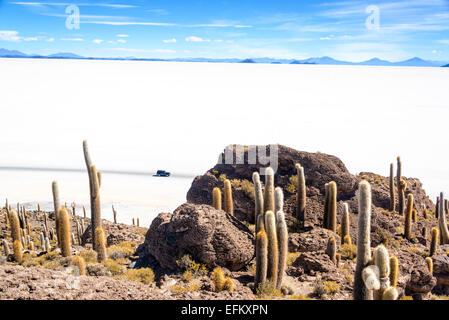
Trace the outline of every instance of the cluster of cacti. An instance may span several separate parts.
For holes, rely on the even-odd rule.
[[[88,173],[89,181],[90,197],[91,219],[92,245],[95,251],[95,231],[97,228],[102,226],[101,215],[100,192],[101,183],[102,177],[101,173],[97,171],[95,165],[92,164],[91,158],[88,149],[87,141],[85,139],[83,142],[83,149],[85,161]]]
[[[274,188],[274,171],[270,168],[266,168],[266,180],[265,191],[262,199],[262,190],[258,173],[253,173],[253,181],[255,186],[256,246],[256,271],[254,284],[254,288],[257,290],[267,281],[271,283],[275,289],[281,289],[283,278],[285,271],[288,253],[288,232],[283,209],[284,196],[281,188]],[[270,208],[274,210],[266,210]]]
[[[216,210],[220,210],[222,209],[222,205],[221,192],[219,188],[217,187],[216,186],[213,190],[212,195],[212,200],[213,206]]]
[[[224,186],[223,190],[224,196],[224,211],[232,215],[233,213],[233,205],[232,188],[231,183],[227,178],[224,182]]]
[[[323,221],[323,227],[336,232],[337,226],[337,185],[334,181],[330,181],[325,187],[326,188],[325,210]]]
[[[234,283],[230,277],[226,277],[224,272],[220,267],[216,267],[212,272],[212,276],[211,277],[214,284],[215,290],[217,292],[219,292],[225,290],[229,291],[233,291],[234,287]]]
[[[299,225],[300,228],[304,228],[305,224],[305,219],[306,197],[306,189],[304,169],[298,162],[295,166],[297,171],[297,177],[298,181],[296,199],[296,217],[298,221]]]
[[[106,240],[104,232],[102,227],[97,227],[95,230],[95,237],[96,241],[95,250],[97,252],[97,256],[98,262],[102,262],[106,260],[107,259]]]

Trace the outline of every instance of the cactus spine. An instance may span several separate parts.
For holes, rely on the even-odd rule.
[[[22,239],[21,238],[21,234],[20,223],[17,212],[15,210],[11,209],[9,212],[9,218],[11,233],[11,237],[13,240],[13,241]]]
[[[325,198],[324,209],[323,224],[323,228],[328,228],[328,219],[329,201],[329,183],[326,183],[325,186]]]
[[[58,215],[60,234],[60,239],[62,255],[64,257],[70,257],[71,255],[71,234],[70,217],[68,212],[66,208],[62,207],[59,211]]]
[[[14,260],[18,263],[22,263],[23,259],[23,248],[22,244],[20,240],[14,240],[13,244]]]
[[[260,284],[263,284],[266,280],[267,275],[268,253],[268,240],[267,235],[263,229],[257,233],[256,240],[256,271],[254,283],[254,288],[257,290]]]
[[[343,213],[341,225],[341,239],[342,245],[344,242],[344,238],[347,236],[351,237],[350,236],[349,234],[350,226],[349,207],[347,203],[344,203],[343,206]]]
[[[332,232],[336,232],[337,224],[337,187],[336,182],[332,181],[329,183],[328,190],[329,188],[328,197],[329,197],[328,204],[328,229],[334,231]]]
[[[288,232],[283,211],[278,211],[276,215],[277,231],[278,242],[279,248],[279,261],[276,289],[281,289],[283,277],[285,272],[287,260],[288,252]]]
[[[255,215],[254,220],[256,224],[256,229],[259,228],[258,223],[258,218],[261,213],[263,217],[264,211],[263,195],[262,188],[259,173],[255,172],[254,171],[252,178],[254,184],[254,188],[255,208]]]
[[[389,210],[392,212],[394,212],[395,208],[395,199],[394,180],[394,165],[392,162],[390,165],[390,179],[389,183],[390,191],[390,203]]]
[[[213,206],[216,210],[222,210],[222,206],[221,193],[220,189],[217,187],[216,186],[213,190],[212,194],[212,198]]]
[[[449,231],[447,225],[445,212],[444,207],[444,197],[442,192],[440,193],[439,210],[439,221],[440,235],[442,239],[441,245],[448,244],[449,242]]]
[[[272,168],[268,167],[265,171],[265,180],[264,201],[264,212],[270,211],[274,212],[275,208],[274,193],[274,172]]]
[[[284,197],[282,189],[283,188],[277,187],[275,189],[275,210],[274,212],[276,213],[280,211],[283,211],[283,207]]]
[[[233,204],[232,191],[232,187],[230,182],[227,178],[224,182],[224,208],[226,212],[232,215],[233,215]]]
[[[354,279],[353,294],[354,300],[364,300],[366,296],[365,288],[362,276],[363,270],[370,261],[371,257],[370,231],[371,209],[371,186],[367,181],[363,180],[359,184],[359,191],[358,198],[359,196],[358,227],[357,250],[357,259]]]
[[[431,231],[431,240],[429,254],[430,257],[434,255],[436,255],[435,254],[437,250],[440,236],[439,237],[439,232],[438,228],[433,227]]]
[[[95,246],[97,253],[97,259],[100,263],[106,260],[107,258],[106,245],[106,241],[104,232],[102,227],[98,227],[95,229],[96,241],[96,246]]]
[[[327,248],[327,254],[332,262],[335,264],[336,264],[336,251],[337,251],[335,238],[334,237],[330,237],[328,241]]]
[[[304,228],[305,224],[305,217],[306,195],[306,186],[305,181],[304,168],[298,163],[297,162],[296,166],[298,182],[296,198],[296,217],[298,220],[300,228]]]
[[[405,236],[406,239],[411,240],[412,236],[412,232],[411,228],[412,224],[412,217],[413,205],[414,199],[413,194],[409,193],[407,199],[407,206],[405,218],[405,226],[404,230]]]
[[[271,211],[267,211],[265,214],[265,225],[268,241],[268,252],[267,279],[275,285],[276,285],[278,272],[279,258],[278,243],[276,231],[276,223],[274,213]]]
[[[402,216],[404,212],[404,189],[401,187],[403,186],[401,182],[402,182],[402,163],[400,158],[398,155],[397,160],[397,173],[396,180],[397,178],[398,196],[398,214]]]

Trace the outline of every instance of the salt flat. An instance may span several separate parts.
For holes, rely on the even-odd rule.
[[[0,59],[0,103],[2,123],[0,166],[22,166],[83,168],[82,139],[88,139],[93,161],[99,169],[154,171],[160,169],[193,175],[201,174],[216,162],[218,155],[228,143],[261,144],[280,143],[300,150],[333,154],[341,158],[351,172],[370,171],[386,175],[398,154],[403,158],[403,175],[421,178],[426,190],[434,198],[439,191],[449,191],[447,120],[449,115],[449,68],[241,64],[123,61],[19,59]],[[102,189],[102,197],[109,202],[120,202],[147,207],[151,216],[163,209],[172,209],[183,201],[190,182],[183,179],[172,179],[172,184],[153,179],[142,181],[121,177]],[[32,173],[8,173],[0,171],[0,198],[10,197],[14,201],[26,201],[20,195],[30,191],[37,201],[51,200],[51,182],[56,176],[52,173],[25,181]],[[67,199],[88,203],[87,184],[80,190],[84,177],[78,178]],[[58,180],[61,185],[71,185],[66,174]],[[166,207],[159,202],[167,194]],[[147,188],[134,187],[142,183]],[[11,181],[20,178],[20,183]]]

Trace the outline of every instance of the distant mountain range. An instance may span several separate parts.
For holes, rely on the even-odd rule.
[[[425,67],[449,67],[449,61],[436,61],[426,60],[416,57],[408,60],[397,62],[392,62],[376,58],[361,62],[353,62],[337,60],[327,56],[311,58],[301,60],[293,59],[256,58],[240,59],[233,58],[225,59],[195,58],[155,59],[130,57],[116,58],[85,57],[69,52],[64,52],[52,54],[47,56],[35,54],[26,54],[16,50],[0,49],[0,57],[7,58],[30,58],[53,59],[78,59],[101,60],[117,60],[140,61],[168,61],[191,62],[204,62],[227,63],[252,63],[275,64],[306,64],[329,65],[355,65],[378,66],[402,66]]]

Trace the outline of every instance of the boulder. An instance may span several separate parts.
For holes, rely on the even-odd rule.
[[[250,230],[233,216],[221,210],[217,210],[208,205],[198,205],[190,203],[185,203],[176,209],[173,214],[161,213],[154,219],[145,237],[145,241],[137,251],[140,257],[150,255],[154,257],[163,269],[178,270],[176,260],[185,254],[190,254],[194,260],[212,268],[218,266],[226,267],[230,270],[235,271],[245,267],[254,257],[254,238]]]

